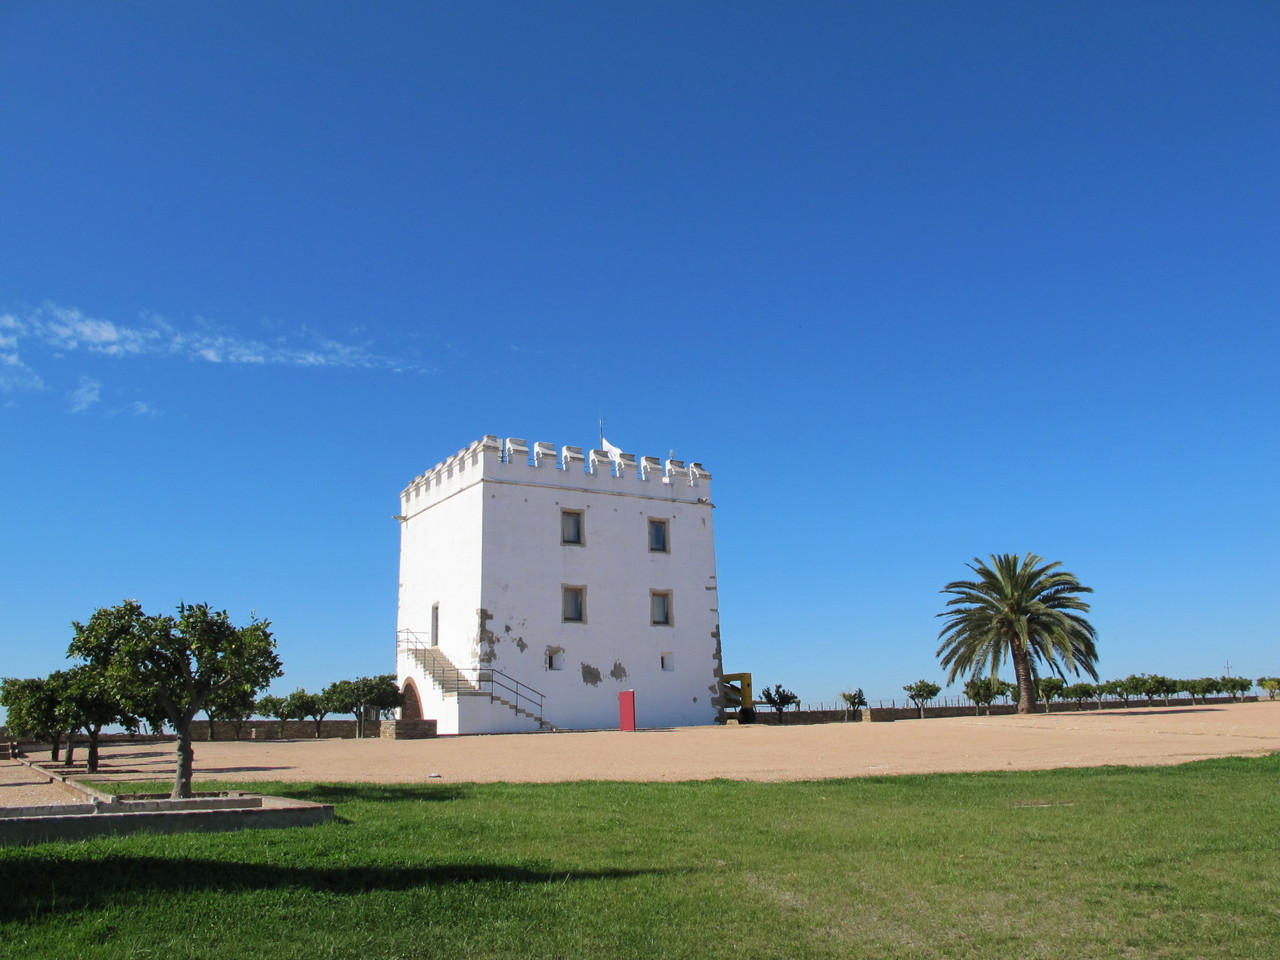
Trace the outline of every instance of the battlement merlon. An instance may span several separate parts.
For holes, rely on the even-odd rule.
[[[626,454],[616,449],[583,451],[581,447],[565,446],[558,449],[552,444],[540,441],[531,444],[520,438],[501,439],[488,434],[414,479],[401,493],[401,513],[404,517],[479,481],[522,483],[579,490],[606,492],[674,501],[710,504],[710,474],[701,463]]]

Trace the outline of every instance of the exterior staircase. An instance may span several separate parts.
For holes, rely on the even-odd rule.
[[[541,730],[549,731],[557,730],[542,717],[542,695],[500,671],[484,668],[469,670],[459,669],[439,648],[401,638],[400,645],[445,696],[483,696],[502,704],[518,716],[526,717],[536,722]]]

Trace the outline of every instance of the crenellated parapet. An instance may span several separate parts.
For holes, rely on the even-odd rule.
[[[557,447],[542,440],[531,444],[523,439],[487,435],[417,477],[401,492],[402,515],[407,515],[482,480],[611,492],[669,500],[710,503],[710,473],[700,463],[636,455],[614,448],[585,450],[576,446]]]

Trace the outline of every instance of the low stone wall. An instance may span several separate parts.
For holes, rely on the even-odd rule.
[[[216,740],[234,740],[313,739],[318,737],[314,720],[292,720],[283,722],[276,720],[249,720],[239,724],[239,737],[236,736],[236,725],[225,721],[215,722],[213,732]],[[319,739],[350,739],[356,737],[356,721],[352,719],[326,719],[320,724]],[[193,738],[198,741],[209,739],[209,721],[197,720],[192,723]],[[366,722],[366,735],[378,736],[378,721]]]
[[[848,722],[856,722],[860,719],[852,711],[836,710],[787,710],[781,715],[767,707],[757,707],[755,723],[765,725],[809,725]],[[861,719],[867,719],[863,710]]]
[[[1148,704],[1145,698],[1133,699],[1127,702],[1116,700],[1104,700],[1101,706],[1102,710],[1189,709],[1193,707],[1189,698],[1172,697],[1166,705],[1163,699],[1157,699],[1154,704]],[[889,708],[871,708],[866,711],[871,722],[890,722],[902,720],[921,719],[921,712],[916,706]],[[976,715],[974,706],[924,707],[924,718],[963,717]],[[1100,709],[1096,701],[1082,702],[1056,700],[1051,703],[1049,713],[1096,712]],[[1017,713],[1017,704],[994,704],[989,707],[979,707],[977,715],[988,716],[1012,715]],[[1234,701],[1229,697],[1198,698],[1195,706],[1208,706],[1238,702],[1257,702],[1257,696],[1247,696]],[[1034,713],[1046,713],[1043,702],[1036,702]]]
[[[382,738],[404,740],[433,738],[437,736],[437,722],[434,718],[424,720],[385,720],[380,722],[380,728],[377,734]]]
[[[243,793],[213,796],[200,794],[190,799],[171,800],[163,796],[114,796],[30,761],[23,761],[34,773],[43,773],[75,799],[70,804],[7,808],[0,816],[0,846],[33,844],[54,841],[77,841],[95,837],[139,833],[220,832],[248,829],[272,829],[317,825],[334,820],[334,806],[283,797]]]
[[[917,707],[908,705],[903,707],[872,707],[858,711],[860,718],[854,711],[836,710],[788,710],[781,715],[766,707],[756,707],[756,723],[770,725],[807,725],[861,721],[880,722],[921,719],[921,711]],[[1118,700],[1103,700],[1101,710],[1137,709],[1185,709],[1193,706],[1188,697],[1171,697],[1167,705],[1162,699],[1157,699],[1154,704],[1148,704],[1145,698],[1136,698],[1126,702]],[[975,716],[975,708],[972,704],[960,706],[925,706],[923,713],[924,719]],[[1074,701],[1054,700],[1050,709],[1051,713],[1092,712],[1100,709],[1096,701],[1087,701],[1081,704]],[[978,708],[978,716],[1016,715],[1016,704],[1001,704]],[[1228,696],[1197,699],[1195,706],[1226,704],[1234,702],[1256,702],[1258,697],[1250,695],[1234,701]],[[1045,713],[1044,703],[1036,702],[1035,713]]]
[[[87,811],[74,806],[75,812],[67,816],[53,807],[30,815],[0,819],[0,845],[21,845],[57,841],[76,841],[111,835],[128,835],[141,832],[167,834],[186,832],[222,832],[249,829],[274,829],[315,825],[331,821],[334,815],[332,806],[272,797],[260,797],[254,805],[208,806],[201,808],[154,809],[136,812],[118,812],[118,808],[88,806]]]

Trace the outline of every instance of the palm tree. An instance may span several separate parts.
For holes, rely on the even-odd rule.
[[[1061,563],[1046,563],[1043,558],[1029,553],[1020,558],[1012,554],[991,555],[989,566],[977,558],[968,565],[979,579],[949,583],[941,592],[953,595],[946,611],[937,615],[948,621],[938,637],[942,640],[937,652],[943,667],[950,669],[948,684],[963,673],[995,675],[1006,658],[1012,663],[1018,689],[1018,713],[1031,713],[1034,701],[1035,661],[1043,662],[1060,677],[1064,668],[1078,675],[1082,670],[1096,680],[1096,631],[1082,615],[1091,607],[1076,595],[1093,591],[1079,583],[1073,574],[1057,569]]]

